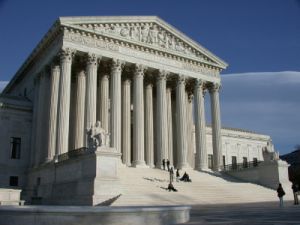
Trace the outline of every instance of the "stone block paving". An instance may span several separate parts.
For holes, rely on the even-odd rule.
[[[295,205],[290,201],[286,201],[283,208],[279,208],[279,202],[273,202],[241,204],[208,205],[202,205],[192,206],[191,215],[190,221],[184,224],[187,225],[241,225],[289,225],[291,224],[296,225],[300,225],[300,205]]]

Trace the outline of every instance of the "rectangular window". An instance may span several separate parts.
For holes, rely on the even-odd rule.
[[[208,168],[211,169],[213,168],[213,156],[214,155],[210,154],[208,156]]]
[[[258,159],[257,158],[253,158],[253,165],[255,168],[258,164]]]
[[[237,157],[236,156],[232,156],[232,169],[237,169]]]
[[[18,186],[18,176],[10,176],[9,185],[14,187]]]
[[[20,159],[21,149],[21,138],[17,137],[11,137],[11,159]]]
[[[248,164],[247,157],[243,157],[243,168],[247,168],[248,166]]]

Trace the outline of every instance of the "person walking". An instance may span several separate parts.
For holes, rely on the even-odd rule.
[[[279,183],[277,190],[277,194],[279,198],[280,202],[280,207],[283,207],[283,197],[285,194],[285,193],[282,187],[281,183]]]
[[[298,197],[298,193],[299,189],[298,184],[294,183],[293,182],[292,187],[294,198],[294,205],[298,205],[299,204]]]

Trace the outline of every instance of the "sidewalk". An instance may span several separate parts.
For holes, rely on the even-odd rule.
[[[242,204],[214,205],[202,205],[192,206],[190,222],[184,224],[195,225],[197,224],[202,225],[249,225],[284,225],[288,224],[299,225],[300,223],[300,205],[293,205],[293,201],[288,201],[284,202],[284,208],[279,208],[279,201],[277,202],[258,203]]]

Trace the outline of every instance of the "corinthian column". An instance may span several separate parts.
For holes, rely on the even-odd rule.
[[[61,51],[60,57],[61,69],[59,85],[58,106],[58,114],[57,112],[58,119],[57,130],[56,155],[62,154],[68,152],[69,121],[70,105],[70,99],[71,77],[71,71],[72,59],[75,51],[68,48]]]
[[[107,133],[109,129],[109,78],[108,74],[104,74],[100,79],[100,94],[99,98],[100,102],[100,110],[99,108],[100,114],[100,119],[102,127]]]
[[[145,89],[145,145],[146,163],[150,168],[154,167],[154,152],[153,133],[153,86],[151,83],[147,83]]]
[[[179,76],[177,83],[176,92],[176,97],[177,127],[177,159],[178,157],[177,167],[181,169],[186,168],[188,167],[187,158],[187,137],[186,110],[186,101],[185,84],[185,80],[184,76]]]
[[[165,71],[159,71],[156,84],[157,96],[156,95],[157,101],[157,111],[156,115],[157,121],[157,158],[156,167],[161,168],[162,166],[162,160],[167,158],[167,136],[168,138],[167,131],[167,117],[166,96],[166,80],[167,72]]]
[[[167,124],[168,140],[167,144],[168,148],[168,158],[170,161],[170,165],[173,165],[173,135],[172,118],[172,113],[171,96],[171,92],[172,92],[171,88],[167,88],[166,94],[167,104]]]
[[[86,77],[85,73],[82,69],[77,75],[76,86],[77,86],[76,90],[75,117],[75,122],[74,129],[75,127],[74,149],[77,149],[85,146],[85,125],[84,127],[85,119],[85,104],[86,84]]]
[[[50,91],[50,95],[49,116],[49,125],[48,140],[48,144],[47,146],[48,152],[46,160],[48,161],[52,160],[55,154],[56,140],[56,135],[57,115],[58,96],[59,86],[60,69],[59,65],[58,65],[53,64],[51,70]]]
[[[211,98],[211,103],[212,123],[212,130],[213,150],[213,170],[217,171],[221,170],[222,162],[222,150],[221,129],[220,108],[219,97],[219,93],[220,85],[215,83],[213,83],[209,90]]]
[[[142,65],[137,65],[135,71],[134,75],[133,94],[133,165],[136,167],[144,167],[146,166],[144,156],[144,100],[143,87],[144,73],[145,67]]]
[[[128,166],[132,165],[131,164],[131,108],[130,95],[131,97],[130,90],[131,82],[129,78],[127,78],[123,81],[122,88],[122,150],[123,154],[122,155],[123,163]]]
[[[88,54],[87,64],[86,81],[86,90],[85,111],[85,128],[89,128],[96,123],[96,119],[97,99],[97,67],[98,65],[97,60],[98,60],[95,54]]]
[[[113,61],[111,75],[111,146],[115,148],[120,154],[121,152],[121,77],[122,69],[124,64],[122,61],[114,59]]]
[[[198,170],[207,170],[208,168],[208,159],[206,145],[206,130],[205,117],[204,98],[205,92],[204,87],[204,83],[202,80],[198,79],[197,78],[196,83],[194,88],[195,104],[195,131],[196,147],[195,168]]]

